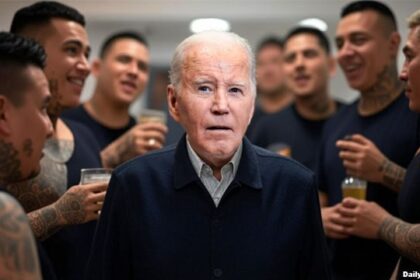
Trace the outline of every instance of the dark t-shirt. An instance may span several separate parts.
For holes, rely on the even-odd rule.
[[[62,229],[42,243],[43,244],[54,266],[58,279],[69,279],[78,280],[83,278],[85,268],[88,258],[96,224],[96,220],[95,221],[80,225],[69,226]],[[63,119],[72,132],[75,140],[74,151],[70,159],[66,164],[67,168],[67,178],[69,188],[80,183],[80,170],[83,168],[94,168],[101,167],[100,152],[99,148],[92,133],[83,125],[77,122]]]
[[[107,146],[118,138],[134,126],[136,125],[136,120],[131,116],[127,125],[121,128],[115,129],[105,126],[100,123],[87,113],[83,105],[79,106],[79,107],[65,111],[62,115],[63,119],[67,119],[82,123],[90,129],[98,143],[101,150]]]
[[[346,174],[341,160],[338,155],[339,150],[336,146],[336,141],[350,134],[359,133],[371,140],[387,158],[403,167],[407,167],[418,147],[416,139],[417,115],[408,110],[408,101],[402,93],[395,101],[382,111],[372,116],[363,117],[358,114],[357,108],[358,102],[343,107],[325,126],[323,142],[320,152],[320,162],[318,166],[319,186],[321,190],[328,195],[329,205],[334,205],[342,201],[341,183]],[[336,279],[389,279],[399,255],[383,241],[351,237],[346,240],[332,240],[333,263],[333,269]],[[376,202],[393,215],[397,215],[397,194],[381,184],[368,182],[367,191],[367,200]]]
[[[401,219],[407,222],[419,225],[420,221],[420,155],[416,155],[416,156],[409,165],[403,185],[400,192],[398,203],[400,214]],[[398,279],[408,279],[403,277],[403,272],[405,271],[411,273],[414,271],[420,272],[420,265],[415,263],[408,259],[402,256],[401,259],[398,276]]]
[[[318,158],[318,153],[321,142],[323,128],[326,120],[313,121],[305,119],[299,115],[294,104],[292,104],[281,111],[277,113],[261,117],[255,127],[253,135],[250,136],[251,142],[261,147],[273,150],[282,145],[290,148],[291,157],[315,172],[316,163]],[[340,106],[342,104],[336,103]]]

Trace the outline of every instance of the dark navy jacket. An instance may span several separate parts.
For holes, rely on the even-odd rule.
[[[195,172],[187,154],[186,141],[184,136],[176,148],[172,147],[134,159],[116,169],[111,180],[106,199],[96,231],[88,268],[88,279],[201,279],[259,279],[330,279],[325,239],[321,223],[317,192],[313,173],[295,161],[281,157],[252,145],[245,138],[242,155],[236,176],[216,208],[212,199]]]

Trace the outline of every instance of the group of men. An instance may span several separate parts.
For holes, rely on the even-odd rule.
[[[171,115],[187,132],[177,145],[162,149],[168,127],[159,123],[137,124],[128,112],[129,106],[143,90],[148,81],[149,61],[148,45],[143,36],[134,32],[120,32],[109,37],[102,46],[99,59],[93,62],[92,71],[97,81],[92,99],[79,106],[80,93],[91,68],[88,62],[90,47],[83,16],[75,9],[56,2],[39,2],[18,11],[14,16],[10,32],[0,32],[0,159],[0,218],[0,279],[41,279],[40,261],[43,279],[216,279],[388,279],[395,269],[398,278],[419,269],[420,210],[415,200],[419,181],[419,156],[413,158],[418,148],[416,115],[409,110],[420,112],[420,20],[420,10],[409,19],[410,34],[403,50],[406,59],[399,80],[396,62],[400,42],[395,17],[387,6],[374,0],[349,3],[343,10],[336,31],[337,59],[350,86],[360,92],[360,99],[349,105],[342,105],[330,97],[328,82],[335,69],[327,36],[315,28],[299,27],[289,32],[283,44],[271,38],[259,46],[256,62],[247,41],[233,33],[206,32],[190,36],[178,45],[171,63],[168,107]],[[264,146],[283,142],[289,149],[289,155],[304,165],[257,147],[244,137],[254,112],[257,89],[262,92],[257,110],[265,110],[267,115],[256,121],[250,138]],[[366,200],[342,199],[340,184],[346,174],[368,181]],[[110,183],[79,185],[80,169],[103,166],[115,168]],[[125,163],[136,155],[145,155]],[[284,81],[274,81],[284,75]]]

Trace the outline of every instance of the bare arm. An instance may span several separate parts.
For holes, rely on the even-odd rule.
[[[42,279],[41,276],[37,252],[34,239],[25,213],[15,199],[8,195],[2,193],[0,196],[0,279],[16,280],[19,279],[32,280]]]
[[[92,220],[95,220],[99,217],[98,212],[103,205],[98,203],[103,201],[105,196],[105,192],[109,183],[92,183],[94,184],[79,185],[71,187],[59,200],[52,204],[32,212],[28,214],[29,221],[34,233],[35,237],[40,240],[46,239],[61,228],[65,226],[85,223]]]
[[[406,169],[389,160],[386,157],[380,167],[380,171],[382,174],[382,183],[386,186],[390,188],[392,190],[396,192],[399,192],[404,180],[406,173]]]
[[[408,258],[417,263],[420,263],[420,224],[413,224],[407,223],[393,216],[389,216],[384,220],[379,229],[379,237],[385,241],[402,255]]]
[[[138,124],[110,144],[101,151],[101,158],[104,167],[113,168],[122,163],[136,156],[142,155],[150,151],[162,148],[165,141],[165,136],[167,132],[167,127],[163,124],[155,122],[149,122],[151,123]],[[152,138],[153,142],[149,142]]]

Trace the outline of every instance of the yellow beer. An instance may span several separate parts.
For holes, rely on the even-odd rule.
[[[367,182],[363,180],[353,177],[346,177],[343,181],[341,186],[342,188],[343,198],[348,197],[353,197],[353,198],[365,200],[366,198],[366,194]]]

